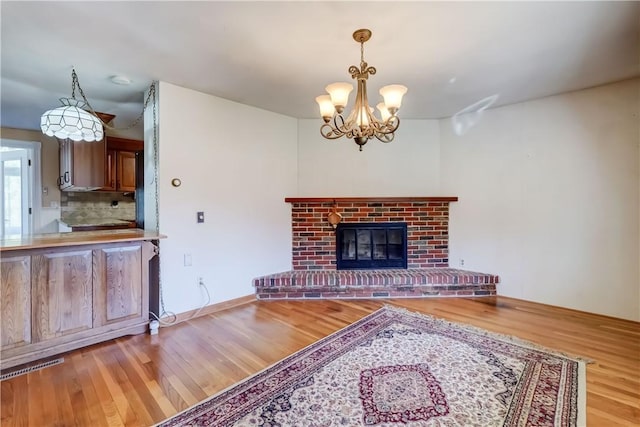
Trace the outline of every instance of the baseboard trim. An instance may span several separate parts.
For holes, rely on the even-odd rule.
[[[209,305],[200,310],[196,309],[181,313],[176,314],[176,319],[174,323],[178,323],[184,321],[207,315],[245,304],[256,301],[256,297],[255,294],[250,294],[245,296]]]

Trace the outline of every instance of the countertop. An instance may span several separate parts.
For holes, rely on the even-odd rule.
[[[15,250],[72,246],[130,241],[151,240],[157,240],[167,237],[156,232],[133,228],[133,229],[108,230],[98,231],[82,231],[70,233],[59,233],[43,234],[24,236],[20,238],[0,240],[0,252],[5,252]]]

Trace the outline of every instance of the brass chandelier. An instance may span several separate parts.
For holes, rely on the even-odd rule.
[[[357,89],[354,109],[345,119],[343,115],[350,93],[353,89],[352,83],[340,82],[328,85],[325,89],[329,94],[316,97],[320,110],[324,123],[319,130],[326,139],[337,139],[343,136],[354,140],[359,146],[359,150],[362,151],[362,146],[374,137],[385,143],[391,142],[394,138],[394,133],[398,129],[400,121],[396,114],[401,105],[402,97],[408,91],[405,86],[395,84],[386,86],[380,89],[380,93],[385,100],[376,106],[380,112],[380,119],[374,115],[374,110],[368,103],[366,82],[369,76],[376,74],[376,69],[364,61],[364,43],[370,39],[372,32],[367,29],[358,29],[353,34],[353,39],[361,45],[361,56],[360,67],[353,65],[347,69],[353,79],[357,80]]]

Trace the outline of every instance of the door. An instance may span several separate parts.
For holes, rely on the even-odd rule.
[[[0,215],[2,220],[0,226],[0,238],[14,238],[30,234],[32,229],[31,218],[32,208],[31,204],[30,183],[31,179],[29,149],[3,146],[0,152],[1,158],[0,162],[1,172],[0,185],[2,189],[2,197],[0,201]]]

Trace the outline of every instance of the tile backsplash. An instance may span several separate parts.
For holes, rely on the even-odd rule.
[[[135,220],[136,212],[135,201],[131,193],[125,195],[121,193],[101,192],[62,192],[60,205],[61,211],[61,221],[68,223],[89,223],[93,220],[115,219],[124,220]]]

